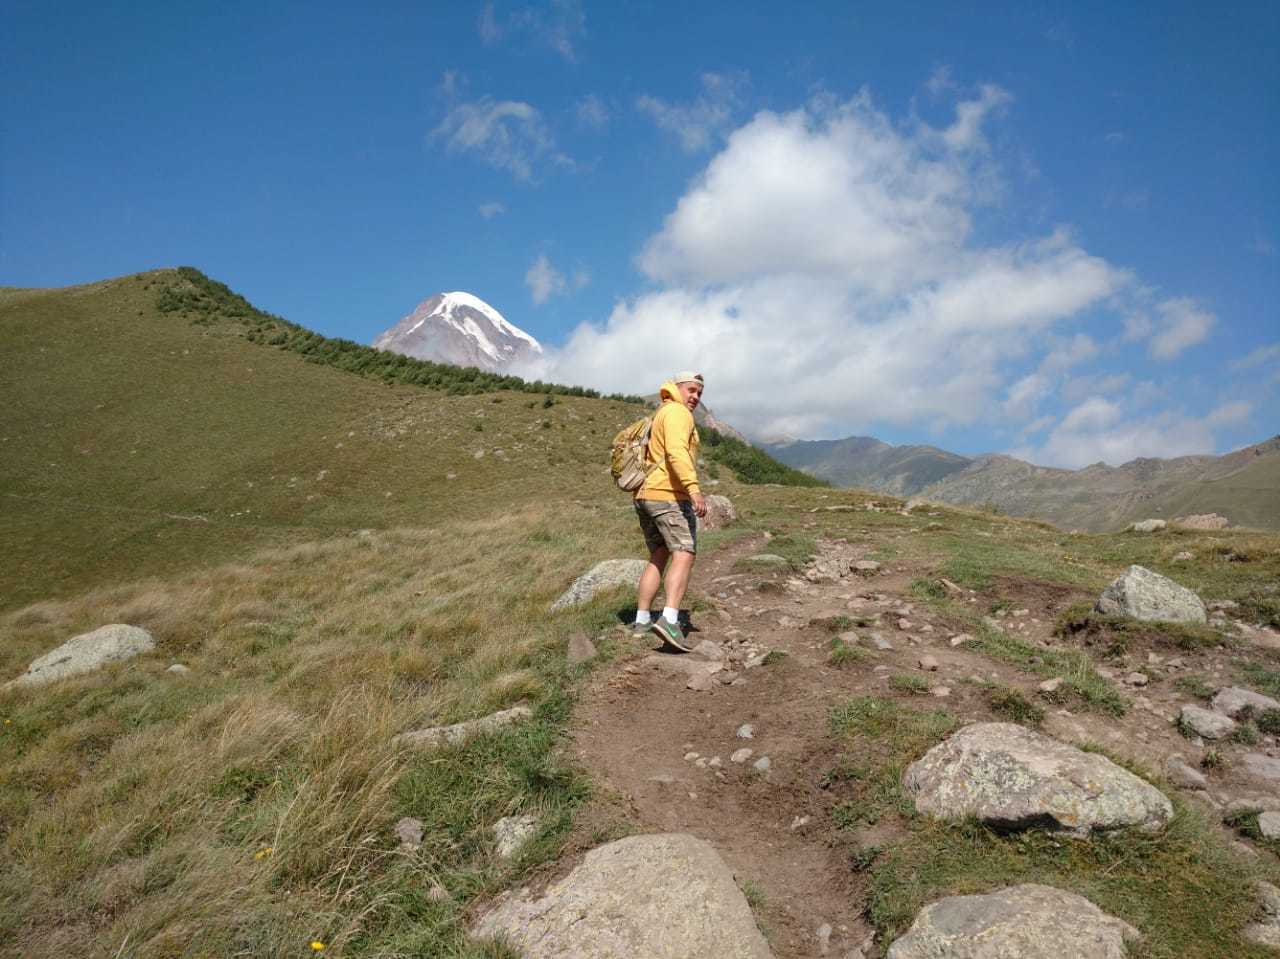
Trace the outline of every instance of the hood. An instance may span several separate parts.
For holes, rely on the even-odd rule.
[[[668,380],[661,385],[659,392],[660,403],[671,400],[683,405],[683,401],[678,388],[674,381]]]

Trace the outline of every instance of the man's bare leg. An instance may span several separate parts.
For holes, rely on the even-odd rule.
[[[695,553],[678,550],[671,554],[669,567],[666,574],[665,583],[666,605],[678,610],[683,599],[695,560]]]
[[[637,599],[637,612],[650,610],[661,584],[663,571],[667,565],[670,554],[665,546],[653,551],[650,555],[648,564],[643,572],[639,581]]]

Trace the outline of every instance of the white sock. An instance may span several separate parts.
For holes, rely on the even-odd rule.
[[[678,621],[678,609],[668,606],[663,609],[663,616],[669,623],[676,624]]]
[[[648,625],[651,621],[651,614],[649,609],[641,610],[637,609],[635,623],[642,625]]]

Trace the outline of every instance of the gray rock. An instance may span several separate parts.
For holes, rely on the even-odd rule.
[[[772,953],[757,928],[749,906],[724,862],[708,843],[687,834],[631,836],[589,851],[580,865],[536,900],[513,896],[502,901],[478,920],[471,932],[478,937],[501,937],[526,959],[560,959],[565,956],[598,959],[724,959],[772,959]]]
[[[917,664],[918,668],[925,671],[937,671],[939,667],[939,663],[935,656],[928,654],[918,657]]]
[[[1228,736],[1236,729],[1236,723],[1228,716],[1193,705],[1184,705],[1180,710],[1179,723],[1206,739],[1217,740]]]
[[[1235,718],[1247,707],[1252,709],[1256,715],[1271,709],[1280,710],[1280,703],[1274,699],[1247,689],[1236,687],[1225,687],[1218,690],[1212,700],[1212,705],[1215,710]]]
[[[862,575],[873,575],[881,569],[881,565],[878,561],[864,560],[853,562],[853,571]]]
[[[753,754],[753,750],[748,747],[742,747],[731,754],[730,759],[732,763],[739,764],[744,763]]]
[[[1135,522],[1129,527],[1132,531],[1142,533],[1149,533],[1159,531],[1165,529],[1167,525],[1166,521],[1161,519],[1148,519],[1143,521]]]
[[[1161,621],[1203,623],[1208,619],[1204,604],[1194,592],[1161,575],[1137,565],[1133,565],[1102,592],[1095,607],[1104,614],[1126,616],[1145,621]]]
[[[570,665],[577,665],[595,658],[597,651],[593,643],[585,634],[575,633],[570,639],[567,652],[567,660]]]
[[[1019,828],[1037,827],[1063,831],[1077,837],[1087,837],[1092,831],[1134,827],[1149,831],[1163,827],[1173,815],[1170,801],[1153,786],[1096,753],[1087,753],[1014,723],[980,723],[964,727],[907,768],[903,781],[919,812],[941,819],[974,817],[999,826]]]
[[[725,657],[725,650],[718,644],[711,640],[702,640],[692,649],[693,654],[712,661],[722,661]]]
[[[167,668],[166,672],[171,674],[180,675],[191,673],[190,667],[180,663],[174,663]]]
[[[1186,529],[1215,530],[1226,528],[1229,524],[1229,520],[1225,517],[1215,513],[1197,514],[1173,518],[1173,523]]]
[[[1246,753],[1241,758],[1241,762],[1245,771],[1258,778],[1273,782],[1280,782],[1280,759],[1257,753]]]
[[[1269,840],[1273,840],[1280,839],[1280,812],[1274,811],[1263,811],[1258,818],[1258,827],[1263,837]]]
[[[400,841],[402,850],[409,852],[415,851],[421,847],[424,829],[424,824],[421,820],[411,817],[404,817],[397,822],[394,828],[394,833]]]
[[[1121,920],[1106,914],[1085,898],[1063,890],[1037,884],[1021,884],[984,895],[947,897],[923,908],[907,933],[889,947],[887,959],[1083,959],[1124,959],[1129,953],[1125,942],[1135,943],[1142,938],[1136,929]]]
[[[1054,694],[1060,689],[1064,682],[1063,677],[1055,677],[1042,681],[1038,686],[1038,690],[1043,693],[1050,694]]]
[[[691,673],[686,683],[686,688],[695,691],[703,692],[711,690],[716,683],[715,673],[719,671],[715,669],[708,669],[704,664],[703,668]]]
[[[755,770],[762,773],[767,773],[771,768],[771,761],[768,756],[761,756],[751,765]]]
[[[550,610],[554,612],[588,602],[598,593],[620,586],[635,588],[648,560],[634,559],[611,559],[600,562],[575,580],[565,592],[551,605]]]
[[[392,742],[413,748],[426,749],[447,745],[455,745],[460,744],[481,733],[489,732],[531,716],[533,709],[523,704],[499,711],[488,716],[446,726],[433,727],[401,734],[395,737]]]
[[[736,731],[736,737],[744,739],[750,739],[754,738],[754,725],[745,722],[744,724],[740,725]]]
[[[537,831],[537,818],[532,815],[523,815],[502,818],[493,825],[492,829],[496,842],[498,856],[506,861],[516,855],[520,849]]]
[[[1125,684],[1132,686],[1139,687],[1146,686],[1149,682],[1149,678],[1146,674],[1135,671],[1126,675],[1123,680]]]
[[[721,663],[711,662],[685,654],[659,653],[652,653],[640,660],[639,665],[657,669],[666,672],[676,673],[692,676],[699,673],[714,673],[723,668]]]
[[[712,494],[704,497],[707,509],[706,515],[699,520],[699,527],[703,530],[715,530],[722,529],[736,522],[738,518],[736,510],[729,498],[723,495]]]
[[[1193,790],[1206,789],[1208,784],[1206,776],[1188,764],[1180,756],[1172,755],[1166,758],[1165,767],[1165,776],[1171,784],[1179,788]]]
[[[141,628],[124,624],[111,624],[72,638],[32,662],[25,673],[5,684],[2,689],[42,685],[61,679],[90,672],[110,663],[124,661],[155,648],[155,643],[150,633]]]

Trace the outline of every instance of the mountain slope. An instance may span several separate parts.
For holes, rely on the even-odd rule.
[[[542,348],[536,339],[509,322],[495,309],[479,298],[465,292],[440,293],[423,301],[398,323],[375,338],[372,345],[377,348],[421,359],[463,366],[472,366],[491,372],[505,371],[515,364],[541,356]]]
[[[1114,468],[1100,463],[1076,471],[1038,466],[1000,454],[969,458],[928,446],[893,446],[870,437],[853,437],[832,441],[797,441],[763,444],[763,448],[782,462],[842,486],[854,486],[901,496],[919,495],[947,503],[991,506],[1012,515],[1037,517],[1064,527],[1099,531],[1117,529],[1135,520],[1212,512],[1226,516],[1233,525],[1272,529],[1280,528],[1280,437],[1221,457],[1193,456],[1165,459],[1141,458]]]

